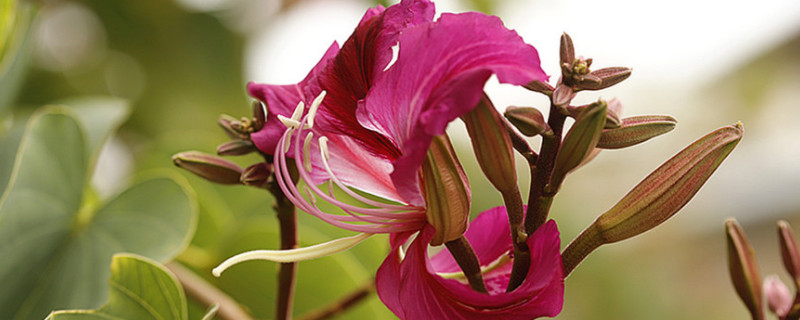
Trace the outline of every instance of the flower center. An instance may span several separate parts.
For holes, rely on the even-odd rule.
[[[424,208],[405,204],[394,204],[373,200],[359,193],[337,176],[336,167],[331,164],[332,157],[329,146],[331,139],[325,134],[330,134],[334,140],[348,137],[340,137],[334,133],[326,132],[315,127],[315,118],[327,92],[323,90],[312,102],[305,116],[305,102],[299,102],[291,117],[278,116],[278,118],[287,128],[277,146],[275,153],[275,174],[279,185],[289,200],[302,210],[338,227],[358,232],[373,233],[390,233],[417,230],[423,226],[426,220]],[[292,178],[287,159],[287,154],[294,158],[298,170],[297,178],[304,184],[302,193]],[[319,198],[338,207],[345,214],[334,214],[325,212],[316,205]],[[314,181],[328,181],[327,191],[321,189]],[[349,199],[343,200],[334,195],[336,189],[341,190]],[[320,169],[325,171],[321,174],[317,172],[312,178],[312,171]],[[343,154],[335,161],[348,161]]]

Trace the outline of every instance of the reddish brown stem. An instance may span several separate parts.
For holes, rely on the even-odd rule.
[[[479,261],[474,251],[469,243],[463,235],[460,238],[444,243],[461,269],[466,277],[472,289],[478,292],[484,293],[488,292],[483,279]]]
[[[297,227],[297,218],[294,204],[286,197],[276,183],[272,183],[268,185],[268,189],[273,195],[275,199],[274,208],[276,212],[280,227],[281,249],[283,250],[296,248],[298,244]],[[292,311],[296,279],[297,267],[297,263],[282,263],[279,265],[278,278],[278,293],[276,309],[276,320],[287,320],[292,318]],[[292,163],[290,167],[292,178],[296,181],[296,169]]]
[[[550,185],[550,180],[558,152],[561,142],[563,127],[566,117],[564,114],[560,113],[557,107],[553,104],[551,104],[548,120],[548,124],[553,131],[553,138],[544,138],[540,153],[535,166],[531,167],[531,185],[529,193],[528,206],[526,214],[525,228],[527,234],[531,234],[546,221],[555,191]]]

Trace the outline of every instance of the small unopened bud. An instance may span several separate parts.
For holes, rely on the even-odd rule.
[[[725,126],[699,139],[681,151],[654,171],[636,186],[616,204],[594,222],[599,228],[608,243],[624,240],[650,230],[673,216],[695,195],[711,175],[736,146],[742,137],[743,131],[740,124],[734,126]]]
[[[559,53],[560,59],[560,65],[568,64],[568,65],[573,63],[575,59],[575,51],[572,39],[567,33],[563,33],[560,39],[560,49]]]
[[[560,82],[556,87],[553,93],[552,102],[555,105],[561,108],[566,108],[572,100],[576,95],[576,94],[572,88]]]
[[[800,251],[798,248],[791,226],[785,221],[778,221],[778,232],[781,255],[784,266],[787,271],[793,278],[796,289],[800,288]]]
[[[501,192],[510,192],[517,189],[517,178],[514,160],[513,147],[502,118],[485,94],[478,105],[462,117],[471,140],[474,151],[481,169],[492,184]]]
[[[233,139],[242,139],[247,137],[241,130],[242,125],[239,120],[225,114],[221,114],[218,120],[218,124],[229,137]]]
[[[776,315],[782,318],[788,314],[792,306],[793,298],[787,286],[775,275],[769,275],[764,280],[763,289],[769,310]]]
[[[557,191],[565,176],[572,170],[579,166],[592,152],[596,146],[605,123],[607,106],[605,102],[601,100],[590,105],[577,117],[575,122],[566,135],[556,158],[551,181]]]
[[[665,116],[654,115],[650,116],[641,116],[631,117],[623,119],[619,127],[612,129],[604,129],[597,144],[597,148],[612,149],[616,149],[628,147],[641,143],[653,138],[671,131],[676,126],[677,122],[672,116]]]
[[[551,95],[555,89],[554,87],[545,82],[539,81],[540,80],[535,80],[523,86],[529,90],[545,94],[546,95]]]
[[[754,251],[740,225],[733,219],[728,219],[725,223],[728,253],[728,262],[729,270],[732,281],[737,293],[751,314],[753,319],[764,320],[763,308],[762,285],[760,278],[760,272],[756,260]]]
[[[530,137],[541,134],[544,136],[552,136],[553,134],[552,130],[545,120],[542,114],[538,109],[531,107],[523,107],[509,106],[503,115],[523,134]]]
[[[255,101],[252,106],[253,112],[253,119],[252,124],[254,132],[260,131],[264,126],[266,122],[267,110],[266,106],[263,102],[259,101]]]
[[[425,160],[422,165],[422,186],[427,209],[426,214],[428,222],[434,227],[436,231],[430,244],[436,246],[460,238],[466,230],[468,222],[471,200],[471,193],[465,172],[459,162],[447,136],[441,135],[433,138]]]
[[[624,67],[611,67],[592,71],[583,78],[587,79],[591,79],[591,81],[582,81],[577,84],[578,89],[591,90],[601,90],[612,86],[628,78],[631,74],[632,69]]]
[[[621,125],[621,121],[619,118],[621,107],[621,103],[616,99],[612,99],[606,102],[607,107],[606,114],[606,120],[604,124],[605,129],[617,128]],[[580,115],[586,108],[590,106],[590,105],[573,106],[569,106],[566,108],[567,114],[570,117],[577,119]]]
[[[252,186],[260,188],[264,188],[267,184],[273,172],[273,168],[271,164],[260,162],[262,163],[257,163],[245,168],[241,175],[240,180],[244,185]]]
[[[174,164],[212,182],[223,184],[239,184],[242,168],[230,161],[211,155],[196,151],[189,151],[176,154],[172,158]]]
[[[233,156],[244,155],[248,154],[257,150],[253,143],[248,140],[233,140],[222,144],[218,146],[217,151],[217,155],[228,156]]]

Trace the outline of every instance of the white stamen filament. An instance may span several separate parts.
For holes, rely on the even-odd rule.
[[[290,127],[287,131],[286,134],[285,147],[283,152],[285,153],[289,152],[291,139],[293,135],[294,131],[294,129]]]
[[[245,261],[254,260],[266,260],[285,263],[288,262],[294,262],[308,260],[323,257],[344,251],[352,247],[366,239],[372,235],[371,233],[362,233],[354,236],[337,239],[327,242],[307,247],[288,250],[255,250],[242,253],[228,259],[212,270],[212,274],[218,278],[225,270],[234,265]]]
[[[309,128],[313,128],[315,116],[319,107],[321,104],[323,100],[326,95],[326,91],[324,89],[313,101],[309,109],[307,120],[307,124]]]

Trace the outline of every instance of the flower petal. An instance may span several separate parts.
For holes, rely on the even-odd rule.
[[[312,101],[321,91],[319,80],[319,76],[339,50],[338,44],[333,43],[316,65],[302,81],[297,84],[285,85],[277,85],[259,84],[252,82],[248,83],[247,90],[251,96],[265,103],[268,109],[266,122],[262,130],[251,134],[251,138],[258,149],[267,154],[274,154],[275,148],[286,127],[276,116],[290,117],[298,103],[302,101],[309,106]]]
[[[563,304],[563,273],[559,251],[560,247],[559,235],[555,222],[549,221],[535,232],[527,241],[531,251],[531,267],[525,281],[514,291],[508,294],[498,288],[507,286],[510,262],[485,274],[487,284],[494,289],[488,295],[472,291],[467,284],[453,279],[445,279],[436,274],[439,268],[446,267],[443,258],[427,259],[427,243],[433,235],[433,229],[428,227],[412,242],[405,257],[401,259],[399,252],[401,242],[393,241],[393,250],[377,271],[377,291],[382,301],[401,319],[530,319],[543,316],[555,316],[560,312]],[[494,261],[511,251],[511,241],[507,223],[503,224],[506,209],[499,207],[481,214],[471,225],[466,235],[479,256],[482,265],[487,260]],[[507,246],[505,251],[498,248]]]
[[[402,153],[402,157],[395,162],[392,177],[404,197],[413,198],[418,192],[417,180],[407,178],[415,175],[424,157],[432,136],[443,133],[448,123],[476,106],[482,94],[482,87],[492,74],[496,74],[501,82],[521,85],[536,80],[546,80],[547,75],[541,70],[537,50],[526,43],[515,32],[505,28],[499,18],[474,12],[459,14],[443,14],[437,22],[422,24],[405,29],[399,37],[399,58],[376,83],[356,112],[357,119],[363,126],[382,134],[394,142]]]

